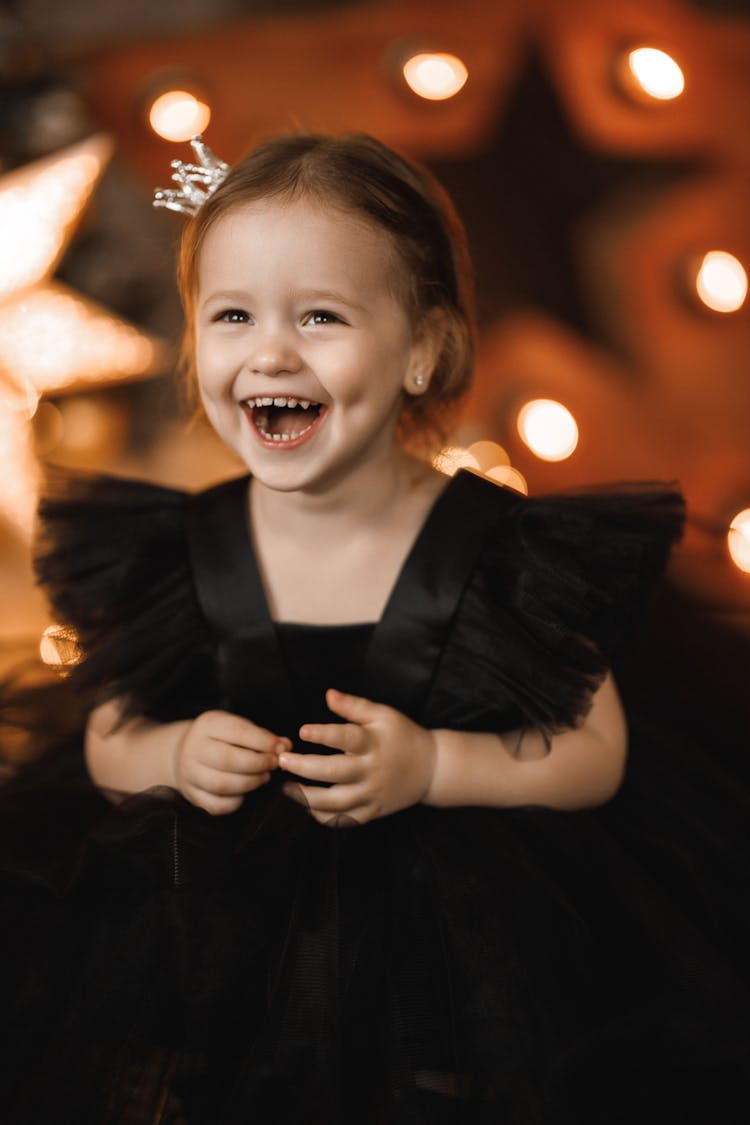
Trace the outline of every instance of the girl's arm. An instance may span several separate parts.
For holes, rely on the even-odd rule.
[[[577,809],[603,804],[615,794],[623,776],[627,744],[625,720],[613,678],[609,673],[594,695],[588,715],[579,727],[552,737],[549,754],[539,732],[527,733],[517,753],[521,731],[504,735],[425,729],[392,707],[332,690],[327,691],[328,707],[346,722],[335,724],[305,724],[300,730],[301,739],[342,751],[333,755],[281,753],[279,764],[304,779],[329,783],[329,789],[290,782],[283,787],[289,796],[307,806],[312,815],[322,823],[334,823],[341,814],[360,824],[419,803],[437,806],[487,806],[491,807],[544,806],[559,809]]]
[[[89,774],[94,784],[102,788],[123,793],[135,793],[157,786],[175,786],[175,760],[177,748],[190,724],[189,721],[165,724],[159,724],[138,716],[118,725],[121,714],[119,701],[114,699],[101,705],[90,714],[85,735],[85,760]]]
[[[475,734],[444,730],[434,730],[435,754],[432,780],[422,802],[436,806],[471,805],[501,807],[533,805],[569,810],[601,805],[615,795],[623,779],[627,748],[627,727],[614,679],[610,672],[593,697],[591,709],[580,727],[552,736],[548,754],[542,734],[534,729],[501,735]]]
[[[85,757],[88,770],[95,785],[122,793],[140,792],[158,786],[167,786],[178,790],[187,800],[214,815],[230,813],[240,807],[246,793],[265,784],[278,764],[278,753],[290,747],[290,741],[273,734],[242,717],[221,711],[206,711],[194,719],[168,723],[157,723],[145,718],[135,717],[118,726],[121,712],[118,700],[111,700],[93,711],[88,722],[85,741]]]

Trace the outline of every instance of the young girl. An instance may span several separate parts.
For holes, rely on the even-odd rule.
[[[609,665],[681,526],[681,497],[667,486],[649,485],[528,499],[467,472],[448,479],[430,465],[471,374],[472,313],[464,235],[448,201],[429,176],[370,138],[298,136],[268,141],[230,171],[185,228],[180,273],[192,370],[209,422],[246,464],[248,475],[195,495],[112,478],[75,479],[43,504],[39,570],[59,619],[75,626],[86,657],[69,679],[89,708],[84,757],[79,740],[49,751],[8,788],[1,857],[13,921],[4,937],[9,1001],[2,1090],[3,1122],[223,1124],[252,1121],[414,1125],[702,1120],[728,1115],[746,1057],[736,953],[742,931],[724,926],[740,896],[740,798],[729,801],[696,753],[674,777],[650,746],[622,789],[628,733]],[[720,807],[726,836],[717,841],[694,812],[696,784],[710,814]]]

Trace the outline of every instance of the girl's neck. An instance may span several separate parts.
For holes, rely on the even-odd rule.
[[[447,478],[429,466],[403,456],[376,480],[350,475],[339,487],[317,494],[272,491],[255,478],[250,489],[250,517],[254,549],[271,615],[275,620],[327,624],[378,621],[415,539],[439,493],[447,485]]]
[[[359,530],[371,530],[389,521],[399,509],[403,500],[425,486],[430,490],[430,481],[438,476],[429,464],[418,461],[399,450],[394,457],[377,465],[360,466],[332,486],[315,490],[283,491],[269,488],[259,479],[253,479],[250,494],[251,523],[257,528],[274,529],[274,534],[295,539],[300,546],[308,542],[317,542],[338,535],[356,535]]]

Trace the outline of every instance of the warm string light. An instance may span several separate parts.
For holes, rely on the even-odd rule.
[[[730,313],[738,311],[744,304],[748,290],[748,277],[744,267],[737,257],[726,251],[714,250],[705,254],[700,263],[695,279],[695,290],[701,302],[711,310],[722,313]]]
[[[579,434],[577,424],[571,412],[563,405],[555,400],[545,399],[537,399],[526,403],[519,412],[517,420],[517,429],[522,440],[535,455],[545,461],[560,461],[569,458],[577,447]]]
[[[730,556],[736,567],[743,572],[750,574],[750,508],[741,511],[731,521],[727,537],[727,544]]]
[[[460,92],[468,80],[468,70],[464,62],[456,56],[448,53],[432,53],[424,52],[412,55],[403,65],[402,70],[405,81],[412,91],[425,100],[437,101],[450,99]]]
[[[628,50],[624,57],[624,64],[621,68],[628,92],[635,92],[657,101],[671,101],[681,96],[685,88],[685,80],[683,72],[676,60],[664,50],[647,46],[643,46]]]
[[[184,142],[205,131],[211,119],[211,109],[209,105],[188,91],[182,90],[170,90],[157,97],[151,105],[148,114],[149,124],[156,134],[166,140],[177,143]]]

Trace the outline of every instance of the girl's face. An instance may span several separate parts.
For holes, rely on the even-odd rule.
[[[389,459],[401,457],[394,434],[404,391],[425,391],[432,370],[434,351],[427,336],[417,338],[403,296],[405,281],[399,258],[387,234],[354,213],[326,208],[316,201],[302,198],[292,201],[268,199],[232,210],[210,228],[201,250],[195,311],[197,371],[201,395],[209,418],[217,433],[235,450],[256,478],[274,490],[327,490],[355,470],[371,466],[378,472]]]

